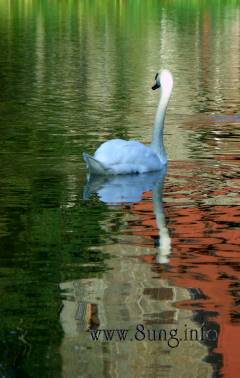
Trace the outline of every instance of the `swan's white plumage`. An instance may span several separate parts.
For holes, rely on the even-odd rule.
[[[164,70],[155,77],[156,83],[152,90],[161,87],[161,95],[156,114],[154,126],[151,146],[146,146],[139,142],[134,140],[130,141],[126,141],[121,139],[115,139],[105,142],[98,148],[93,157],[85,153],[83,155],[84,160],[85,160],[90,174],[97,175],[112,175],[138,173],[143,173],[157,171],[161,170],[167,161],[167,157],[163,142],[163,137],[164,121],[167,107],[170,97],[173,85],[172,75],[169,70]]]
[[[93,157],[104,166],[107,171],[112,174],[119,174],[142,173],[160,170],[162,165],[158,156],[150,147],[146,146],[139,142],[134,140],[128,141],[120,139],[114,139],[108,141],[104,143],[98,148]]]

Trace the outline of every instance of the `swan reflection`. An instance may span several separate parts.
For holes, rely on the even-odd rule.
[[[153,206],[157,227],[159,231],[159,238],[157,244],[156,262],[160,264],[164,264],[168,263],[171,250],[171,241],[165,219],[162,198],[163,183],[166,173],[166,169],[157,172],[147,173],[139,175],[100,176],[89,176],[85,187],[83,196],[86,201],[92,194],[96,193],[99,199],[106,204],[117,205],[125,203],[135,203],[141,201],[143,193],[148,191],[152,191],[152,198]]]
[[[130,338],[122,339],[115,338],[106,340],[101,337],[93,342],[91,335],[95,332],[122,330],[129,330],[129,336],[135,334],[136,325],[141,325],[152,334],[155,330],[163,330],[168,335],[174,330],[183,335],[186,328],[186,320],[189,329],[196,328],[196,323],[192,321],[192,312],[184,308],[179,309],[175,303],[191,300],[191,296],[187,288],[175,286],[172,281],[168,279],[167,275],[161,274],[167,266],[152,266],[152,250],[141,244],[125,241],[129,232],[125,232],[123,237],[116,238],[116,243],[104,244],[104,251],[108,257],[108,267],[101,275],[89,270],[86,275],[74,280],[61,283],[63,307],[60,317],[64,335],[62,340],[61,351],[63,363],[63,375],[68,377],[85,375],[86,370],[91,377],[144,376],[156,375],[152,368],[156,366],[156,372],[163,366],[169,369],[164,371],[172,376],[179,374],[179,362],[184,354],[186,358],[185,365],[191,367],[190,371],[202,369],[202,376],[211,377],[203,362],[203,358],[207,352],[207,346],[195,342],[194,347],[195,353],[193,359],[192,354],[193,342],[183,343],[176,348],[171,348],[164,339],[158,342],[145,338],[141,341]],[[137,176],[105,177],[89,178],[85,188],[84,196],[87,200],[92,194],[96,194],[100,200],[107,204],[134,203],[129,211],[134,213],[136,209],[140,210],[139,216],[144,215],[143,224],[150,219],[152,225],[152,213],[149,213],[149,202],[141,199],[143,192],[152,191],[152,199],[155,216],[160,235],[159,246],[157,253],[157,263],[167,263],[171,249],[169,236],[165,221],[162,199],[162,191],[165,172],[157,173]],[[129,215],[124,212],[123,217],[124,223],[129,221]],[[145,260],[149,253],[151,258]]]

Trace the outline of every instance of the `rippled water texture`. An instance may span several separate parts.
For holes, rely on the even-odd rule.
[[[239,197],[240,97],[240,9],[238,1],[175,0],[171,1],[144,0],[12,1],[0,0],[0,196],[0,335],[0,375],[6,377],[196,377],[218,377],[235,378],[239,369],[239,243],[240,202]],[[167,173],[87,181],[82,152],[93,153],[100,143],[110,138],[137,139],[144,143],[150,143],[154,116],[159,94],[151,90],[155,73],[161,67],[168,67],[174,75],[174,89],[166,118],[165,143],[169,160]],[[102,335],[98,341],[92,341],[91,332],[102,329],[126,329],[129,333],[125,341],[119,341],[116,333],[110,342]]]

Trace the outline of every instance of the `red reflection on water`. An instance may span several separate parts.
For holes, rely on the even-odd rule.
[[[214,351],[223,354],[223,367],[221,372],[227,377],[235,377],[237,372],[240,368],[240,363],[238,350],[240,335],[239,319],[238,314],[240,284],[239,280],[240,262],[240,232],[237,224],[240,220],[240,206],[236,204],[238,196],[234,183],[231,172],[228,168],[228,177],[223,176],[226,172],[226,168],[218,169],[213,178],[214,169],[202,165],[198,170],[192,163],[179,166],[175,163],[171,165],[166,180],[163,199],[167,201],[164,206],[164,210],[167,226],[171,237],[172,251],[170,258],[170,270],[165,272],[160,265],[156,265],[155,254],[140,257],[147,263],[151,263],[153,271],[163,278],[168,278],[176,287],[193,288],[199,289],[204,295],[205,299],[187,301],[175,304],[180,308],[187,308],[194,311],[199,310],[212,313],[212,318],[220,327],[217,347]],[[128,232],[133,235],[142,235],[142,245],[152,245],[153,238],[157,237],[160,232],[157,228],[151,200],[152,193],[145,193],[142,201],[133,205],[132,210],[139,220]],[[175,173],[176,168],[179,172]]]

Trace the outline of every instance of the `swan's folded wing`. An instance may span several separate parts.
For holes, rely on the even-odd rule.
[[[138,172],[140,173],[157,170],[161,168],[161,164],[157,155],[150,147],[146,146],[139,142],[134,140],[129,141],[119,140],[111,140],[102,144],[94,154],[94,158],[106,167],[108,168],[115,174],[119,173],[124,174]]]

